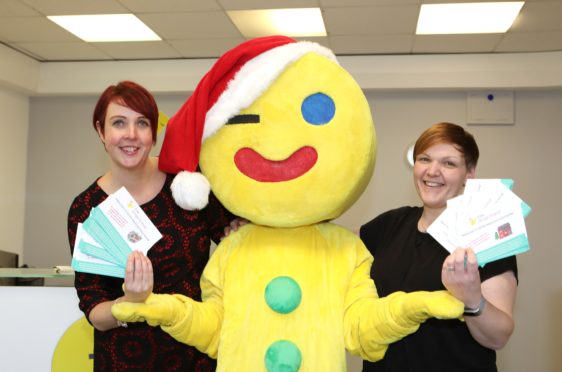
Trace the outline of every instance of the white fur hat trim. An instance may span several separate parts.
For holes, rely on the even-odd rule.
[[[206,177],[198,172],[180,171],[174,178],[171,185],[172,196],[178,205],[182,208],[188,210],[202,210],[208,203],[208,197],[211,189],[210,184]]]

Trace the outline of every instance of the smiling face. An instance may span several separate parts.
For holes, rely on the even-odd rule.
[[[150,120],[143,115],[127,107],[111,102],[108,106],[104,126],[104,130],[98,125],[97,130],[109,156],[113,166],[122,168],[131,169],[137,168],[143,166],[148,158],[153,145],[153,141],[152,130],[150,124]]]
[[[370,179],[374,165],[375,145],[374,129],[368,104],[360,88],[347,72],[332,61],[310,52],[288,67],[259,98],[233,118],[216,133],[203,143],[200,158],[201,170],[209,180],[213,191],[224,205],[234,213],[259,224],[284,227],[305,225],[335,218],[345,211],[360,195]]]
[[[445,209],[448,200],[461,194],[465,183],[468,178],[474,178],[475,168],[467,168],[464,156],[453,144],[447,143],[440,143],[429,147],[416,156],[414,167],[414,182],[418,193],[425,207],[438,210]]]

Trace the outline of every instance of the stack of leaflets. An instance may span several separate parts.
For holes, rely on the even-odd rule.
[[[163,237],[126,189],[122,187],[97,206],[92,209],[89,216],[82,224],[78,224],[71,266],[76,271],[124,278],[127,259],[128,255],[135,249],[146,254],[151,247]]]
[[[512,192],[513,181],[509,179],[468,179],[462,195],[448,200],[447,207],[435,221],[428,227],[427,232],[451,253],[458,247],[473,248],[480,266],[499,259],[528,251],[529,245],[524,218],[530,213],[531,209],[528,205]]]

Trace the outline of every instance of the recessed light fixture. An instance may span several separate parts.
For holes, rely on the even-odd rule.
[[[316,36],[326,36],[326,32],[321,12],[319,8],[300,8],[296,9],[278,9],[256,10],[226,11],[228,15],[240,32],[246,37],[257,37],[273,35],[283,35],[295,37]]]
[[[501,2],[467,3],[431,4],[422,4],[418,20],[416,34],[420,35],[439,34],[463,34],[486,33],[501,33],[505,32],[509,29],[519,13],[525,1],[519,1],[517,2]]]
[[[139,19],[135,16],[131,14],[105,14],[103,15],[71,15],[49,16],[47,18],[65,29],[81,39],[88,42],[113,42],[136,41],[149,41],[160,40],[162,39]]]

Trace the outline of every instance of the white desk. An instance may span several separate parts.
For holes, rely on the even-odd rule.
[[[0,372],[51,372],[53,356],[59,342],[63,337],[68,329],[78,320],[84,316],[78,307],[78,300],[75,289],[71,287],[0,287]],[[86,345],[88,347],[93,341],[93,333],[92,340],[87,339],[78,346]],[[85,354],[79,357],[88,358]],[[73,364],[69,361],[68,368]],[[60,358],[59,350],[57,354]]]

